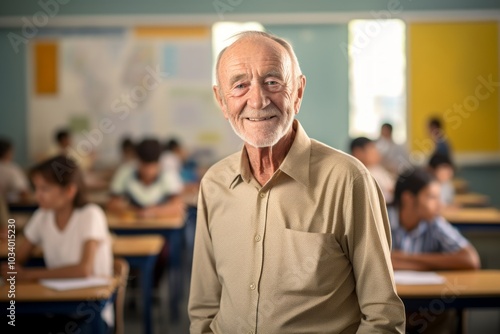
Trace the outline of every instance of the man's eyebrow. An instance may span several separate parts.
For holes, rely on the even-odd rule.
[[[271,77],[275,77],[279,79],[283,79],[283,75],[282,75],[281,71],[275,70],[271,70],[267,72],[266,72],[263,77],[266,78]]]
[[[246,74],[239,74],[232,76],[230,79],[230,86],[231,86],[238,81],[246,77]]]

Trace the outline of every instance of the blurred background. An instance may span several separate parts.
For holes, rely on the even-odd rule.
[[[351,138],[361,136],[378,139],[382,123],[392,123],[394,141],[409,151],[409,162],[424,165],[435,147],[426,124],[431,117],[440,119],[456,165],[455,179],[466,183],[469,190],[488,196],[490,206],[500,208],[500,65],[500,2],[496,0],[360,0],[356,1],[244,0],[140,0],[56,0],[22,1],[0,1],[0,135],[10,139],[14,148],[14,161],[26,170],[53,149],[57,132],[64,128],[71,133],[71,152],[84,160],[89,158],[88,170],[110,170],[123,162],[121,144],[126,137],[136,142],[146,137],[154,137],[164,143],[175,137],[189,157],[203,170],[222,158],[240,149],[242,144],[216,106],[212,91],[214,62],[219,51],[230,42],[229,36],[244,30],[263,30],[287,39],[293,46],[308,82],[299,118],[309,136],[346,152]],[[470,233],[469,237],[480,251],[485,268],[498,268],[498,234]],[[163,327],[181,333],[187,331],[187,319],[184,313],[179,324]],[[498,312],[484,316],[490,320],[489,330],[498,330]],[[132,316],[126,333],[141,332]]]

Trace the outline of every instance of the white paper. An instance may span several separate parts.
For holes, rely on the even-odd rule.
[[[110,279],[105,277],[90,277],[88,278],[81,278],[59,279],[46,279],[40,280],[40,284],[48,288],[60,291],[100,286],[106,286],[110,283]]]
[[[424,285],[445,284],[445,278],[441,276],[434,272],[409,271],[402,270],[400,271],[395,271],[394,273],[395,283],[402,285]]]

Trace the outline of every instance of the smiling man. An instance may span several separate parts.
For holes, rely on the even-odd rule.
[[[384,200],[376,183],[362,164],[350,156],[309,138],[295,117],[300,108],[306,82],[291,46],[281,38],[263,32],[246,32],[236,36],[236,41],[220,53],[217,62],[217,84],[214,88],[215,97],[225,117],[245,143],[241,152],[231,155],[210,168],[201,182],[189,305],[191,333],[404,333],[404,307],[395,290],[390,257],[391,237]]]

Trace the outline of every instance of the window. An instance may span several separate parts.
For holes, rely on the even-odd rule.
[[[406,140],[406,65],[405,36],[405,25],[403,21],[396,19],[388,20],[354,20],[349,23],[349,66],[350,96],[349,133],[351,137],[366,136],[373,139],[378,138],[381,124],[388,122],[393,125],[393,137],[396,142],[403,144]]]

